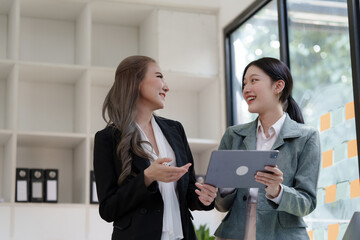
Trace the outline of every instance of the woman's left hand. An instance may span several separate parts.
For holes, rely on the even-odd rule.
[[[198,195],[199,200],[201,201],[203,205],[208,206],[213,202],[217,195],[218,188],[215,187],[207,184],[194,183],[200,189],[196,189],[195,191]]]
[[[279,194],[281,189],[280,185],[283,181],[283,173],[277,166],[273,167],[267,166],[264,169],[272,173],[268,173],[259,171],[255,176],[255,180],[258,182],[263,184],[267,186],[265,189],[266,193],[272,198],[276,198]]]

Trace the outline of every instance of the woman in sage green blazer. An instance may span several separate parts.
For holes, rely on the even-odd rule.
[[[263,58],[252,62],[245,68],[243,78],[243,95],[248,104],[249,112],[260,114],[255,121],[245,124],[229,127],[224,134],[218,149],[231,150],[262,150],[275,149],[279,151],[276,167],[266,167],[272,174],[258,172],[255,177],[256,181],[266,184],[266,189],[255,189],[219,189],[218,195],[215,201],[215,206],[219,211],[228,212],[215,233],[218,239],[231,239],[286,240],[309,239],[302,217],[312,212],[316,206],[316,193],[320,162],[320,145],[318,131],[303,124],[304,123],[300,109],[291,95],[293,82],[290,72],[285,64],[275,58]],[[269,141],[273,146],[266,146]]]

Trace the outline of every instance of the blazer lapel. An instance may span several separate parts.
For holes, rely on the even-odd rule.
[[[298,123],[291,119],[287,113],[286,112],[287,115],[283,126],[278,137],[273,146],[272,149],[275,150],[281,147],[284,143],[284,139],[295,138],[302,136],[299,128],[297,124],[299,124]]]
[[[165,137],[169,143],[173,150],[175,154],[177,166],[181,166],[185,164],[184,160],[183,162],[185,150],[183,144],[182,140],[181,142],[181,137],[178,131],[175,126],[171,126],[167,125],[164,121],[159,118],[155,116],[155,119],[162,131]]]
[[[243,128],[235,130],[236,131],[234,132],[243,137],[243,141],[244,147],[242,146],[240,146],[241,150],[255,150],[256,148],[256,133],[257,123],[257,119],[254,121],[253,121],[249,128]]]

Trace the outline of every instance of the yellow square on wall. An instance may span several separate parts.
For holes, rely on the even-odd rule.
[[[331,118],[330,113],[331,112],[327,113],[321,116],[320,119],[320,130],[321,132],[326,130],[330,128],[330,120]]]
[[[339,225],[338,223],[336,224],[328,225],[328,240],[337,240],[337,237],[339,233]]]
[[[345,120],[349,120],[350,119],[355,118],[355,114],[354,101],[350,102],[345,105]]]
[[[325,203],[328,203],[335,202],[336,198],[336,184],[326,187],[325,188]]]
[[[322,153],[322,167],[325,168],[331,166],[333,163],[333,151],[332,149]]]
[[[348,158],[352,158],[357,156],[358,155],[357,146],[357,140],[356,139],[348,141],[347,145],[348,151]]]
[[[350,197],[353,198],[360,197],[360,179],[356,179],[358,180],[351,181],[350,184]]]

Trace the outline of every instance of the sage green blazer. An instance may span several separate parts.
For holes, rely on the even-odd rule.
[[[277,139],[272,148],[279,151],[277,162],[277,166],[283,173],[283,196],[278,205],[266,198],[264,189],[259,189],[258,195],[256,219],[256,239],[261,240],[265,239],[268,240],[298,240],[309,239],[306,229],[306,225],[302,218],[312,212],[316,206],[316,193],[321,157],[319,134],[317,130],[294,121],[287,115],[285,121]],[[215,236],[231,239],[243,239],[246,216],[247,201],[249,197],[248,189],[243,189],[239,188],[232,193],[224,197],[218,193],[215,203],[216,208],[222,212],[228,212],[215,232]],[[256,150],[256,140],[257,118],[255,121],[245,124],[229,127],[223,136],[220,144],[219,149],[232,150]]]

